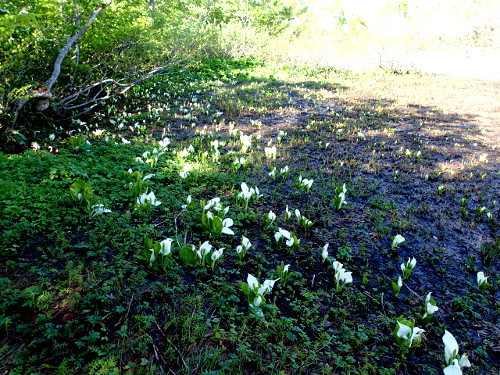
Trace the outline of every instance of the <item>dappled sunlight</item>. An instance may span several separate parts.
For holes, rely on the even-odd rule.
[[[461,130],[466,131],[471,142],[477,141],[487,144],[491,147],[500,144],[500,137],[498,113],[499,113],[500,91],[498,84],[494,82],[429,75],[370,75],[346,80],[345,84],[355,92],[360,102],[374,99],[374,106],[388,105],[399,108],[406,113],[401,118],[402,125],[418,128],[427,135],[435,137],[450,135],[450,139],[453,144],[452,134],[458,134]],[[426,126],[427,118],[437,118],[438,122],[432,121],[431,126]],[[338,95],[342,98],[342,92]]]
[[[484,331],[493,330],[495,292],[489,290],[496,266],[495,227],[499,213],[495,194],[498,162],[487,144],[470,138],[480,125],[472,117],[451,111],[449,107],[425,106],[409,101],[403,103],[385,87],[384,94],[358,95],[368,77],[323,71],[324,77],[282,72],[282,80],[270,72],[236,81],[237,61],[223,68],[225,79],[210,80],[197,72],[179,76],[176,87],[161,78],[133,90],[123,101],[114,103],[93,119],[74,121],[66,133],[52,127],[39,134],[37,146],[13,158],[1,156],[0,193],[5,208],[0,218],[8,229],[0,238],[6,245],[8,295],[22,295],[3,310],[37,329],[12,333],[16,327],[7,320],[7,343],[52,337],[94,364],[101,360],[82,344],[88,342],[106,353],[111,342],[115,351],[133,359],[109,364],[113,369],[128,366],[183,368],[183,374],[218,370],[243,343],[262,356],[271,344],[294,356],[300,354],[311,361],[296,364],[306,372],[333,371],[328,359],[336,356],[336,368],[369,373],[375,364],[380,369],[417,375],[430,369],[438,373],[444,366],[440,342],[443,328],[458,333],[464,325],[457,315],[477,327],[461,335],[460,341],[477,348],[485,344]],[[277,364],[267,358],[261,362],[248,357],[237,359],[237,366],[259,373],[271,373]],[[42,287],[30,287],[34,284],[71,282],[71,296],[47,294]],[[64,355],[48,349],[43,359],[36,356],[25,367],[40,363],[56,363]],[[464,349],[474,366],[494,367],[489,358]],[[281,364],[284,371],[295,369],[294,361]],[[226,348],[214,357],[214,342]],[[47,153],[49,147],[58,146],[59,154]],[[405,353],[412,367],[396,355]],[[10,269],[20,275],[11,282]],[[94,330],[94,322],[103,322],[99,331]],[[276,335],[293,337],[276,341]],[[351,329],[362,338],[353,338]]]
[[[492,0],[421,1],[305,0],[214,1],[210,0],[156,1],[114,0],[106,4],[77,0],[54,7],[50,0],[38,0],[32,4],[20,1],[0,4],[0,69],[3,75],[0,90],[0,300],[0,373],[174,374],[379,374],[498,373],[494,338],[498,336],[499,265],[500,89],[492,74],[492,48],[498,35],[499,3]],[[461,78],[471,73],[488,79]]]

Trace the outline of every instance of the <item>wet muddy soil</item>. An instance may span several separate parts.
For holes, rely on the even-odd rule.
[[[318,259],[318,249],[326,243],[338,250],[335,256],[348,264],[358,275],[357,285],[376,301],[371,307],[384,310],[383,294],[380,302],[381,285],[398,276],[400,263],[411,257],[418,258],[418,266],[404,287],[406,297],[402,299],[388,297],[392,313],[404,315],[408,309],[421,303],[422,297],[432,291],[441,311],[438,322],[459,335],[476,361],[499,361],[497,300],[499,296],[497,288],[484,297],[477,295],[476,272],[484,270],[495,279],[498,268],[499,238],[500,158],[500,82],[427,75],[384,75],[377,76],[357,76],[329,83],[307,82],[302,79],[236,86],[227,89],[240,99],[239,110],[231,112],[232,119],[245,134],[261,134],[263,141],[275,140],[279,130],[288,132],[286,141],[278,144],[279,161],[264,161],[265,168],[253,174],[254,183],[265,188],[269,181],[267,173],[275,165],[278,169],[288,164],[294,178],[271,183],[268,189],[274,191],[265,208],[280,212],[285,204],[298,209],[315,223],[312,233],[305,234],[301,246],[306,251],[295,255],[294,264],[311,283],[310,290],[327,289],[331,281]],[[338,212],[333,205],[334,189],[346,183],[348,190],[346,206]],[[310,194],[297,193],[292,184],[299,174],[315,180]],[[401,233],[407,241],[399,248],[391,251],[391,237]],[[355,320],[369,321],[370,312],[357,310],[351,317]],[[434,331],[429,331],[428,339],[437,349],[442,344]],[[406,369],[409,373],[427,373],[420,367]],[[487,359],[473,350],[484,347]],[[414,361],[430,361],[429,357],[422,355]],[[391,345],[384,337],[376,345]],[[257,101],[266,110],[258,110]],[[494,373],[486,369],[476,373]]]

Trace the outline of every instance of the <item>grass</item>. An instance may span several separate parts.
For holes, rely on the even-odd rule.
[[[470,117],[433,108],[414,112],[409,104],[393,98],[358,96],[369,77],[325,70],[319,78],[310,72],[263,67],[250,61],[210,60],[183,73],[143,84],[128,96],[63,131],[43,125],[34,140],[39,145],[18,154],[0,154],[0,219],[2,252],[0,316],[0,370],[14,374],[39,373],[93,374],[138,373],[213,374],[217,373],[390,374],[439,374],[445,366],[441,338],[446,328],[457,338],[461,353],[468,353],[472,365],[467,374],[497,374],[498,298],[498,173],[494,148],[477,138],[478,130]],[[260,305],[251,307],[241,287],[250,273],[260,281],[277,279],[280,262],[290,265],[286,285],[279,279]],[[203,205],[218,196],[223,208],[230,207],[224,217],[233,219],[234,236],[209,231],[202,224]],[[392,334],[398,317],[412,319],[425,330],[419,347],[400,350]],[[213,266],[188,266],[182,254],[206,241],[225,251]],[[152,176],[143,181],[162,203],[156,207],[137,205],[138,193],[129,188],[128,169]],[[418,263],[396,297],[391,286],[401,273],[399,264],[414,256]],[[336,258],[352,273],[353,281],[337,291],[332,263]],[[250,199],[247,209],[235,203],[242,182],[258,188],[263,197]],[[164,258],[157,252],[154,261],[144,239],[156,242],[172,238],[172,254]],[[419,315],[430,291],[439,309],[428,325],[422,326]],[[295,233],[301,242],[295,251],[273,238],[279,227]],[[81,200],[69,191],[77,179],[92,187],[92,195]],[[240,262],[235,249],[244,234],[253,244]],[[489,276],[490,288],[481,293],[475,284],[478,270]],[[296,224],[295,209],[314,223],[309,230]],[[162,152],[154,164],[137,161],[148,150],[154,156],[154,149]],[[244,150],[235,129],[252,136],[251,148]],[[289,176],[271,179],[269,171],[289,166]],[[296,188],[298,176],[314,180],[310,190]],[[345,205],[338,209],[334,199],[345,182]],[[277,147],[277,159],[264,156],[269,141]],[[396,250],[390,247],[396,233],[407,239]],[[270,226],[263,219],[270,209],[278,216]],[[242,156],[250,162],[238,169],[232,163]],[[98,203],[112,212],[99,214],[91,207]],[[329,243],[329,258],[323,262],[320,252]],[[286,204],[294,215],[286,222],[284,218]],[[488,163],[479,158],[484,152],[491,156]],[[277,136],[280,130],[287,133],[278,144]],[[183,171],[190,173],[185,180],[178,175]],[[166,137],[170,139],[169,145],[158,143]],[[385,74],[388,81],[400,78]]]

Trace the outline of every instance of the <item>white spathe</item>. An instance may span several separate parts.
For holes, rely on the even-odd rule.
[[[442,340],[445,346],[444,352],[445,360],[447,364],[451,364],[452,360],[458,355],[459,347],[457,342],[453,335],[448,331],[446,329],[445,332],[442,338]]]

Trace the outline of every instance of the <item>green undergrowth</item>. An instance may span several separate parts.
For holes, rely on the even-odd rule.
[[[346,72],[325,71],[321,78],[295,71],[293,82],[278,78],[292,74],[286,69],[268,68],[250,61],[209,60],[178,73],[146,83],[118,102],[110,103],[91,117],[75,120],[68,129],[47,125],[36,134],[31,148],[19,154],[0,154],[0,240],[2,264],[0,275],[0,370],[7,373],[108,374],[130,373],[221,374],[439,374],[446,365],[441,338],[445,329],[453,333],[473,365],[466,374],[487,374],[496,372],[494,346],[498,283],[494,270],[498,260],[494,187],[498,177],[488,168],[446,179],[435,172],[439,155],[415,136],[397,134],[396,110],[326,101],[339,90],[348,90],[341,81]],[[399,317],[415,321],[415,326],[425,329],[419,345],[399,346],[392,333]],[[464,232],[487,239],[485,246],[464,253],[461,243],[446,239],[457,223]],[[418,262],[396,294],[393,284],[402,273],[399,266],[413,256]],[[430,291],[439,309],[431,320],[423,318],[425,299]],[[478,270],[489,275],[487,290],[479,290],[475,282]],[[252,289],[251,274],[260,284],[274,280],[274,287]],[[352,275],[352,282],[337,272],[337,261]],[[207,254],[197,253],[207,240],[213,246]],[[252,242],[244,254],[236,250],[245,244],[243,236]],[[289,244],[285,233],[293,234],[300,243]],[[407,241],[396,245],[393,237],[403,234]],[[276,232],[286,236],[277,243]]]

